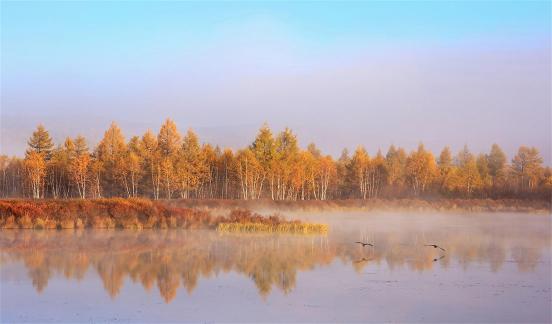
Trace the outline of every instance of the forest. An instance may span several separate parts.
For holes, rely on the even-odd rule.
[[[70,198],[107,198],[111,197],[165,199],[231,199],[254,200],[317,200],[432,197],[447,198],[491,198],[550,199],[552,191],[552,169],[544,165],[539,150],[533,147],[522,146],[510,160],[498,144],[492,144],[488,153],[473,154],[467,146],[455,154],[446,146],[437,156],[422,145],[410,152],[392,144],[385,153],[380,150],[371,155],[362,145],[351,153],[344,149],[339,159],[323,154],[313,142],[304,149],[300,147],[297,137],[288,127],[275,135],[265,123],[249,146],[238,150],[226,149],[201,142],[192,129],[181,135],[174,121],[167,118],[156,135],[150,129],[141,136],[133,136],[128,141],[119,126],[113,122],[96,147],[90,147],[85,137],[67,138],[63,143],[55,144],[46,128],[40,124],[29,138],[25,158],[0,155],[0,197],[7,198],[61,199]]]

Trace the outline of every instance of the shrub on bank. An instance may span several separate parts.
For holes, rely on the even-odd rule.
[[[310,227],[317,224],[304,224],[297,221],[288,221],[276,215],[266,217],[248,210],[232,210],[227,217],[214,216],[206,210],[169,206],[165,203],[143,199],[130,199],[115,198],[111,199],[77,200],[0,200],[0,229],[79,229],[86,228],[109,229],[150,229],[157,228],[161,229],[178,228],[192,229],[201,228],[209,228],[214,229],[222,223],[237,224],[255,224],[256,231],[262,230],[274,232],[326,232],[323,227]]]

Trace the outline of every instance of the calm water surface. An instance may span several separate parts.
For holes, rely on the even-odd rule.
[[[108,322],[241,321],[339,321],[528,322],[551,322],[551,215],[497,214],[444,215],[400,214],[327,213],[322,215],[298,214],[291,216],[329,223],[332,230],[325,236],[250,234],[227,234],[201,230],[118,231],[100,230],[78,231],[0,231],[0,297],[2,322],[74,322],[85,321]],[[358,240],[373,242],[376,248],[362,247],[353,243]],[[434,243],[446,248],[445,252],[422,245]]]

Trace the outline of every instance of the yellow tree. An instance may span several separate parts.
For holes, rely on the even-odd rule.
[[[299,149],[296,135],[288,128],[287,128],[278,135],[275,144],[275,156],[271,169],[275,175],[275,183],[270,184],[272,191],[277,193],[272,197],[282,200],[291,198],[292,193],[291,178],[293,167],[297,160]]]
[[[466,144],[463,149],[459,152],[457,156],[458,172],[460,180],[459,185],[459,190],[464,194],[468,196],[472,195],[473,192],[481,188],[482,183],[480,174],[478,169],[476,160],[472,153],[471,153],[468,148]]]
[[[86,142],[85,138],[79,135],[74,142],[72,151],[75,153],[70,155],[70,162],[69,169],[72,180],[77,188],[78,193],[80,198],[86,198],[87,186],[90,170],[89,171],[91,161],[90,156]]]
[[[106,190],[108,195],[118,195],[122,191],[118,185],[124,181],[126,174],[126,167],[124,159],[127,150],[125,140],[121,130],[115,122],[112,122],[109,128],[105,131],[104,136],[96,148],[96,155],[102,166],[103,173],[102,173],[100,178],[104,184],[103,186]]]
[[[335,163],[331,156],[329,155],[324,157],[320,157],[318,162],[319,168],[319,187],[318,185],[319,192],[318,196],[320,200],[327,200],[328,196],[328,189],[330,185],[334,180],[337,174],[337,168]]]
[[[201,150],[201,160],[204,163],[205,171],[201,178],[200,189],[200,193],[198,198],[208,198],[212,199],[218,190],[218,185],[217,181],[219,176],[218,159],[221,154],[220,147],[213,148],[210,144],[203,144]]]
[[[92,197],[97,199],[102,197],[102,185],[101,176],[104,171],[104,166],[102,162],[98,157],[97,151],[91,155],[90,169],[91,181],[91,193]]]
[[[258,198],[258,191],[262,177],[262,168],[260,164],[257,160],[254,153],[248,148],[238,151],[236,156],[234,165],[235,171],[239,180],[241,192],[241,197],[246,200]]]
[[[31,186],[32,195],[34,199],[42,198],[44,194],[42,190],[43,186],[44,179],[46,172],[46,164],[44,154],[33,151],[29,151],[25,159],[25,168],[26,174]]]
[[[488,193],[488,191],[492,185],[493,182],[492,179],[490,172],[488,156],[484,154],[479,154],[477,157],[476,161],[476,165],[480,176],[481,182],[481,188],[483,192]]]
[[[361,199],[367,199],[368,195],[368,190],[370,178],[369,174],[370,164],[370,158],[363,146],[359,146],[355,151],[352,157],[351,164],[360,193]]]
[[[336,180],[336,195],[342,198],[347,198],[351,196],[355,191],[357,187],[357,183],[355,173],[353,169],[351,156],[349,158],[349,153],[347,148],[343,149],[339,158],[336,162],[337,175]]]
[[[542,176],[543,172],[542,166],[543,160],[537,148],[533,147],[530,148],[522,145],[518,150],[518,152],[512,160],[512,172],[518,181],[518,186],[521,192],[529,191],[533,191]]]
[[[337,165],[330,155],[324,156],[314,143],[310,143],[307,148],[308,155],[306,155],[307,159],[304,161],[307,179],[309,184],[309,189],[312,193],[313,198],[319,200],[326,200],[328,197],[328,190],[331,184],[335,185],[337,173]]]
[[[301,158],[302,162],[305,173],[306,181],[308,185],[309,192],[312,192],[313,198],[316,199],[321,199],[320,195],[321,195],[320,181],[321,175],[320,150],[312,143],[307,146],[307,151],[301,153],[302,157]],[[310,198],[310,193],[307,197]]]
[[[544,167],[543,175],[541,183],[541,189],[545,196],[545,197],[550,198],[552,197],[552,168],[548,167],[546,167],[545,169]]]
[[[380,150],[374,159],[371,158],[363,147],[358,147],[352,158],[351,164],[362,199],[373,198],[377,197],[383,185],[386,181],[387,173],[385,161]]]
[[[370,176],[369,185],[369,195],[371,198],[378,197],[379,193],[380,193],[383,186],[387,181],[388,173],[386,166],[385,160],[380,150],[378,150],[375,158],[370,161],[369,172],[369,178]]]
[[[451,192],[456,188],[457,184],[455,181],[456,177],[455,176],[457,172],[456,168],[453,163],[452,155],[450,147],[446,146],[441,152],[439,156],[438,163],[438,169],[439,173],[438,178],[439,185],[442,192]]]
[[[29,148],[26,153],[33,152],[43,154],[43,156],[46,161],[50,158],[50,154],[54,146],[54,145],[49,133],[42,124],[39,124],[27,143]]]
[[[222,183],[221,186],[221,198],[227,199],[232,197],[232,181],[235,168],[234,167],[236,164],[234,154],[232,150],[227,147],[223,152],[219,160],[219,165]]]
[[[46,185],[45,178],[48,172],[48,163],[50,160],[54,145],[49,133],[42,124],[39,124],[27,142],[28,148],[26,152],[27,160],[26,167],[27,175],[32,178],[28,179],[30,180],[34,198],[40,198],[44,197]],[[31,157],[31,153],[39,154],[41,158],[34,154]],[[36,182],[40,177],[40,182],[36,184]],[[32,168],[38,168],[33,171]],[[44,164],[43,168],[40,166]],[[37,185],[41,187],[34,187]]]
[[[141,141],[138,136],[133,136],[129,142],[127,149],[124,156],[125,163],[124,164],[127,168],[126,172],[124,172],[128,174],[128,181],[125,176],[124,182],[127,189],[127,195],[130,197],[138,197],[139,183],[143,173],[142,165],[143,167]]]
[[[166,196],[167,199],[171,199],[174,190],[177,184],[176,167],[176,163],[178,159],[178,154],[180,147],[181,137],[174,122],[170,119],[166,119],[160,129],[157,139],[157,145],[161,159],[160,166],[162,176],[165,188]]]
[[[68,198],[71,194],[70,186],[71,188],[70,173],[70,160],[74,153],[74,144],[72,138],[66,138],[64,145],[51,150],[50,154],[50,158],[47,162],[47,172],[46,179],[52,198],[57,199],[63,196]]]
[[[7,197],[9,192],[8,179],[8,168],[10,164],[10,160],[8,156],[4,155],[0,155],[0,169],[2,177],[1,181],[0,182],[0,197]]]
[[[79,197],[83,199],[86,198],[86,191],[88,180],[90,157],[88,154],[83,154],[76,157],[72,160],[70,168],[71,172],[71,176],[78,190]]]
[[[51,159],[51,155],[54,145],[49,133],[42,124],[39,124],[36,130],[32,134],[27,143],[28,144],[28,148],[26,152],[27,157],[31,153],[36,153],[41,155],[44,162],[44,171],[37,172],[33,172],[34,176],[38,176],[44,172],[44,174],[40,180],[40,188],[34,188],[33,190],[33,197],[34,195],[34,189],[35,189],[38,196],[34,198],[39,198],[44,197],[46,185],[45,177],[48,171],[48,163]],[[33,155],[31,164],[37,167],[42,163],[38,163],[38,157]]]
[[[387,182],[390,186],[392,190],[398,191],[402,190],[404,184],[404,180],[406,160],[407,156],[403,148],[397,148],[393,145],[391,145],[388,150],[385,160],[387,173]]]
[[[152,132],[148,129],[142,137],[140,146],[141,150],[141,159],[145,165],[145,169],[148,174],[148,177],[150,182],[152,195],[155,200],[159,199],[160,194],[161,180],[161,163],[160,150],[158,150],[158,146],[157,139]]]
[[[305,200],[306,196],[308,193],[307,183],[308,178],[313,177],[318,178],[318,168],[314,156],[308,151],[302,151],[298,153],[297,162],[292,165],[291,182],[291,189],[293,192],[290,197],[291,199],[296,200],[299,195],[301,200]]]
[[[275,174],[271,168],[274,164],[274,160],[276,155],[276,144],[271,131],[266,122],[259,130],[258,134],[253,142],[250,146],[251,151],[253,152],[257,160],[260,164],[262,168],[262,177],[260,186],[259,191],[259,196],[262,192],[264,183],[266,178],[270,175],[272,185],[274,181]],[[271,190],[272,199],[274,199],[274,192],[275,191]],[[273,188],[273,185],[270,186]]]
[[[198,137],[190,128],[182,142],[182,146],[180,150],[177,170],[177,174],[180,186],[181,198],[189,198],[190,192],[197,189],[203,177],[205,177],[208,169],[204,161]]]
[[[436,177],[438,172],[434,156],[431,152],[425,150],[423,144],[420,144],[417,150],[412,152],[407,158],[405,171],[406,173],[406,177],[411,186],[414,195],[418,195],[425,192]]]
[[[492,184],[495,189],[503,186],[506,180],[507,170],[507,159],[505,154],[502,150],[499,145],[495,143],[492,146],[490,152],[487,157],[488,163],[489,173],[492,179]]]

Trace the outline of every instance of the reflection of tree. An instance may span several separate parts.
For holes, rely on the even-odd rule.
[[[488,256],[489,261],[491,268],[492,272],[498,272],[502,266],[503,262],[505,261],[506,255],[504,248],[501,247],[495,243],[490,243],[487,248],[487,251],[485,251]]]
[[[170,262],[166,262],[161,264],[160,268],[157,274],[158,287],[161,295],[167,303],[176,297],[176,292],[180,282],[178,275],[175,269]]]
[[[289,235],[255,234],[222,234],[212,231],[191,231],[170,230],[166,231],[21,231],[1,232],[0,243],[2,264],[22,260],[36,290],[40,292],[44,290],[50,277],[58,273],[69,279],[82,279],[89,268],[96,269],[108,294],[112,297],[118,296],[126,278],[139,283],[148,290],[156,286],[164,300],[168,303],[176,297],[179,287],[183,286],[190,295],[202,278],[209,278],[221,272],[237,272],[251,279],[262,296],[266,296],[275,288],[287,293],[294,289],[298,271],[307,271],[319,266],[327,265],[337,259],[351,264],[359,274],[368,266],[386,264],[390,270],[406,267],[414,271],[426,271],[438,265],[445,268],[455,261],[465,268],[474,262],[487,262],[492,271],[498,271],[510,253],[520,271],[534,271],[542,249],[547,247],[549,237],[542,235],[527,237],[507,233],[484,231],[476,235],[455,231],[432,234],[411,230],[383,232],[372,235],[376,248],[364,248],[351,242],[351,237],[355,237],[355,233],[346,232],[330,233],[330,237]],[[440,251],[422,245],[427,242],[438,242],[447,249],[445,258],[440,258]]]
[[[29,277],[32,278],[32,283],[36,290],[40,293],[44,290],[48,283],[48,281],[51,275],[50,271],[48,267],[41,267],[43,266],[35,268],[30,269],[29,273]]]
[[[120,259],[115,258],[111,253],[107,253],[109,254],[97,261],[96,268],[98,273],[102,279],[104,287],[111,297],[117,296],[123,284],[124,274],[123,265]]]
[[[517,246],[512,251],[512,257],[516,262],[520,271],[534,271],[539,259],[540,253],[538,248],[522,246]]]

